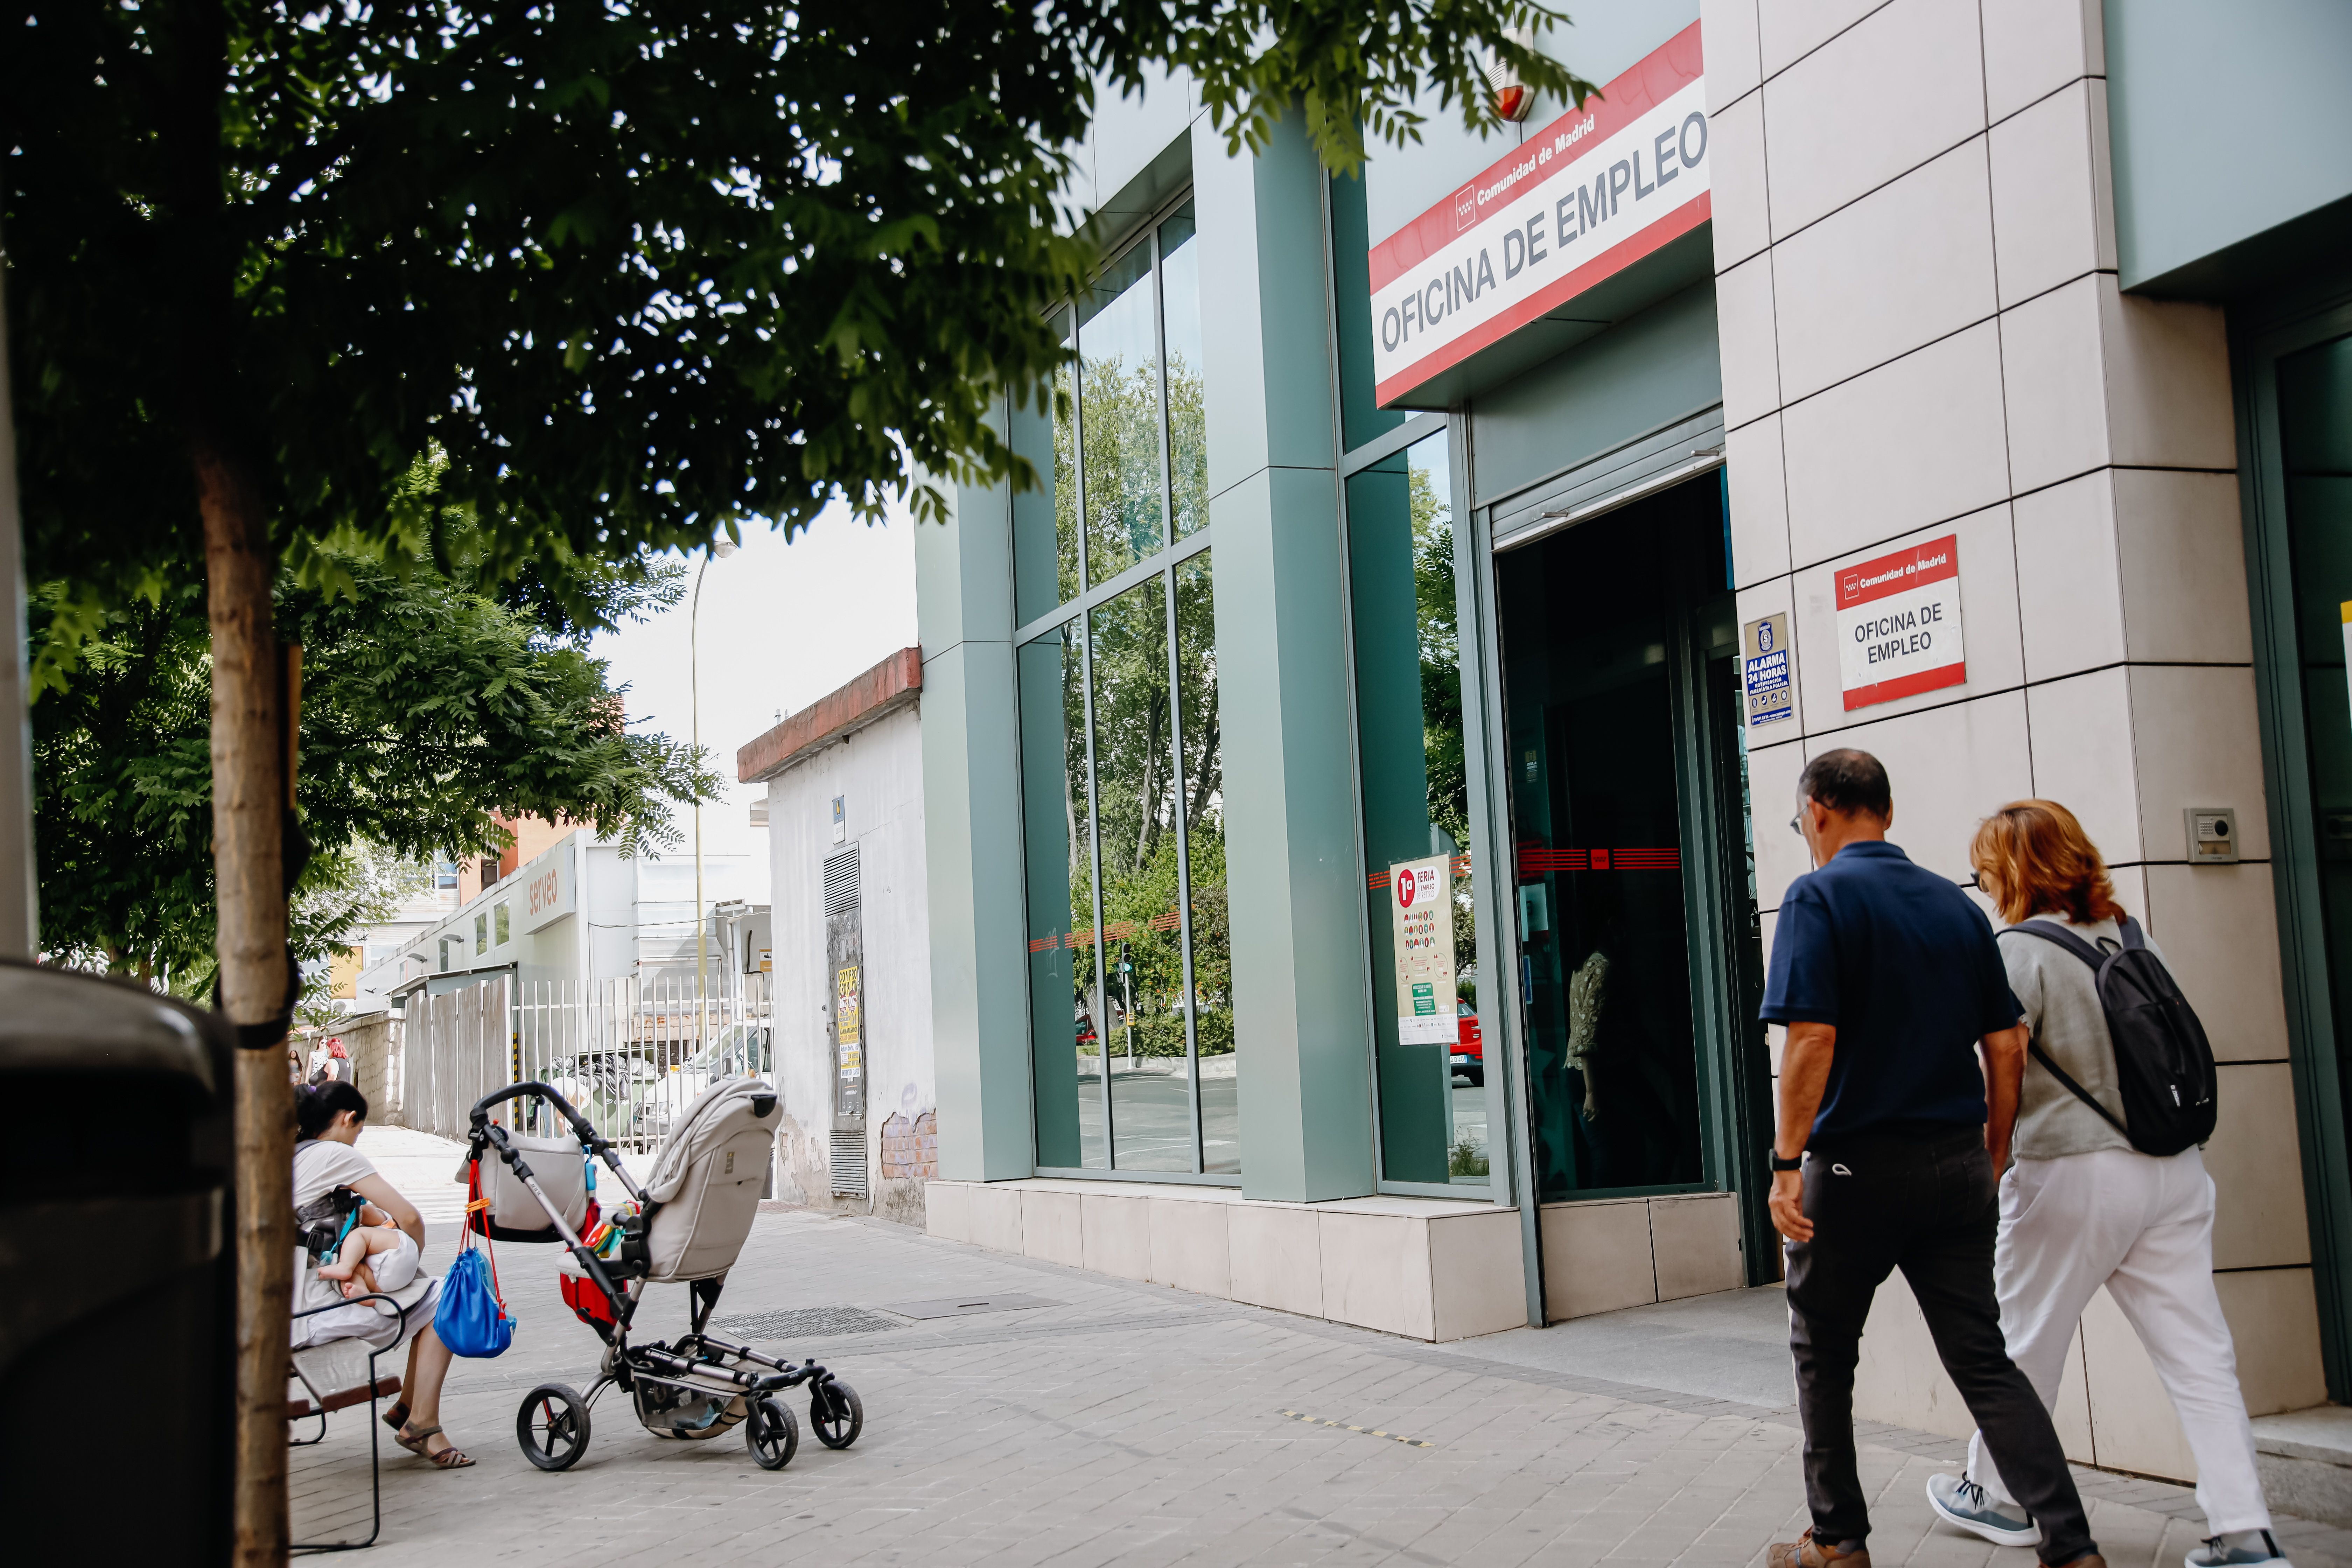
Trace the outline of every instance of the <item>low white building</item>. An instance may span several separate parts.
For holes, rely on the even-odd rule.
[[[772,900],[764,922],[746,918],[731,945],[747,944],[754,959],[763,940],[772,971],[774,1078],[785,1104],[777,1195],[792,1201],[881,1215],[913,1225],[924,1223],[923,1181],[936,1175],[936,1109],[919,720],[920,650],[907,647],[759,737],[739,752],[739,778],[766,784]]]

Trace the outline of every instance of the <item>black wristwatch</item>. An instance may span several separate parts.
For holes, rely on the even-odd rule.
[[[1783,1159],[1774,1151],[1769,1152],[1769,1168],[1774,1173],[1801,1171],[1802,1163],[1802,1155],[1793,1159]]]

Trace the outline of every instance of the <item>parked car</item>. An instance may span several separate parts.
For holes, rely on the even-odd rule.
[[[1457,1039],[1451,1055],[1451,1068],[1454,1078],[1475,1087],[1483,1086],[1484,1078],[1482,1029],[1475,1010],[1467,999],[1457,999]]]
[[[770,1077],[773,1071],[770,1026],[765,1023],[746,1020],[725,1025],[702,1048],[674,1067],[665,1094],[679,1115],[713,1084],[745,1076]]]

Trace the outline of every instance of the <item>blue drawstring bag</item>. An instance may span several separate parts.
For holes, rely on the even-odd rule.
[[[474,1247],[476,1215],[488,1207],[479,1198],[478,1161],[471,1171],[466,1228],[459,1254],[444,1279],[434,1326],[437,1335],[454,1355],[486,1359],[501,1354],[510,1345],[514,1324],[500,1299],[493,1264],[484,1251]]]

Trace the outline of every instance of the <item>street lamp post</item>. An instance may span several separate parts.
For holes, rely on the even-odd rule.
[[[697,967],[698,1048],[708,1047],[707,967],[701,821],[701,803],[698,794],[694,805],[695,874],[695,905]],[[689,615],[689,672],[691,739],[697,761],[700,760],[698,720],[698,603],[703,576],[713,555],[723,560],[736,552],[738,546],[730,539],[716,540],[697,572]]]

